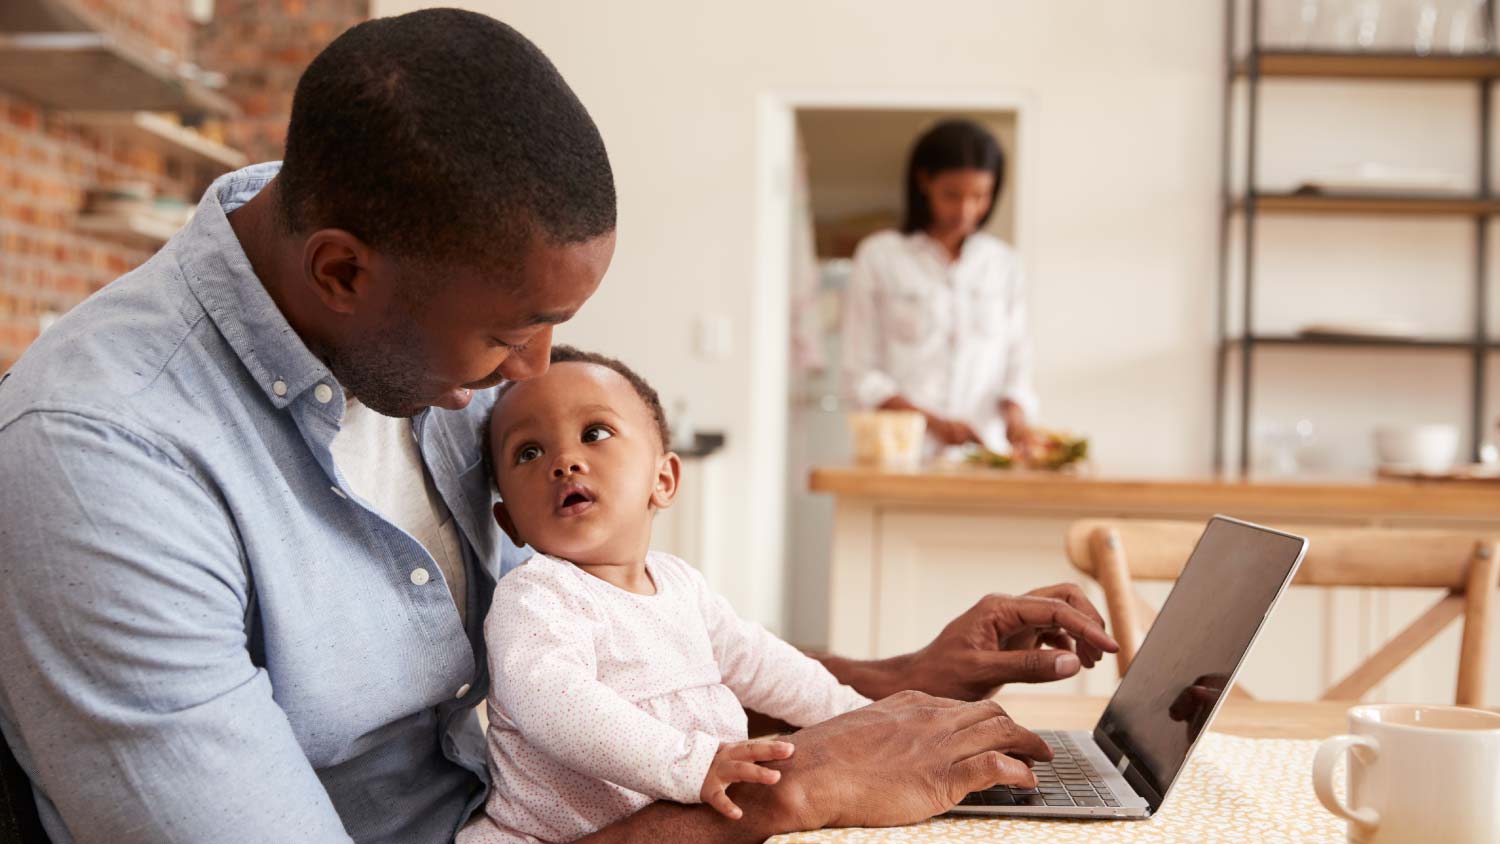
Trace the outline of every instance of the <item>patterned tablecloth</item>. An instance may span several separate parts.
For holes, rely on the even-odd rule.
[[[1161,813],[1146,821],[1049,821],[946,816],[908,827],[885,829],[837,829],[787,835],[771,839],[774,844],[907,844],[1015,844],[1083,842],[1137,842],[1198,844],[1209,841],[1227,844],[1302,844],[1306,842],[1344,842],[1345,826],[1319,804],[1311,786],[1312,758],[1320,742],[1284,739],[1254,739],[1211,733],[1204,737]]]

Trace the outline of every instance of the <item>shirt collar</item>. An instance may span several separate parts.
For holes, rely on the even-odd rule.
[[[207,189],[187,227],[175,239],[189,287],[269,400],[279,409],[291,404],[302,392],[323,381],[338,390],[337,383],[325,365],[306,347],[264,288],[227,219],[228,214],[248,201],[269,183],[280,170],[280,162],[268,162],[250,166],[220,177]]]
[[[907,234],[908,241],[914,249],[924,250],[940,261],[944,267],[957,267],[975,254],[978,232],[967,237],[960,246],[959,255],[955,258],[951,258],[946,248],[923,229]]]

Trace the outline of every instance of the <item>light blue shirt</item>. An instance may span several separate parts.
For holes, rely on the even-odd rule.
[[[462,537],[470,583],[465,630],[440,570],[420,543],[359,500],[335,466],[329,449],[343,414],[343,389],[293,331],[255,275],[225,216],[262,189],[280,168],[272,162],[220,177],[205,195],[192,222],[151,259],[68,313],[43,335],[0,382],[0,728],[35,785],[43,822],[54,842],[445,842],[485,797],[485,742],[473,710],[488,689],[481,627],[497,577],[524,559],[494,525],[478,430],[494,394],[480,394],[464,412],[429,410],[412,420],[421,456]]]

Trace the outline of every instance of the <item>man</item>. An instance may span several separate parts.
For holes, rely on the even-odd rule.
[[[478,14],[435,9],[359,25],[338,38],[308,68],[297,88],[283,163],[252,166],[215,182],[189,225],[156,256],[59,320],[0,383],[0,727],[36,787],[38,807],[53,841],[448,841],[486,794],[483,743],[474,712],[488,685],[480,629],[497,578],[524,556],[493,528],[478,425],[496,384],[545,370],[553,326],[570,318],[596,289],[614,252],[615,190],[603,144],[588,114],[540,51],[513,30]],[[1020,755],[1046,752],[996,706],[904,693],[797,735],[780,784],[735,792],[748,817],[732,824],[708,809],[657,804],[599,834],[596,840],[752,841],[778,831],[842,823],[904,823],[947,809],[969,789],[1030,779]],[[947,697],[978,700],[1003,682],[1068,676],[1112,646],[1095,611],[1072,586],[1031,597],[985,599],[919,654],[880,662],[826,661],[839,677],[875,699],[912,687]]]

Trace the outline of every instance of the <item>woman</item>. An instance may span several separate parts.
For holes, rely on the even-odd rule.
[[[856,250],[846,295],[843,323],[845,373],[857,403],[864,407],[921,411],[929,434],[941,447],[978,442],[994,450],[1004,450],[1003,442],[1022,455],[1033,449],[1035,436],[1029,425],[1037,403],[1032,387],[1022,271],[1013,248],[981,230],[990,217],[1004,182],[1004,156],[993,135],[969,120],[949,120],[936,125],[917,140],[906,172],[906,210],[900,231],[880,231],[864,239]]]

